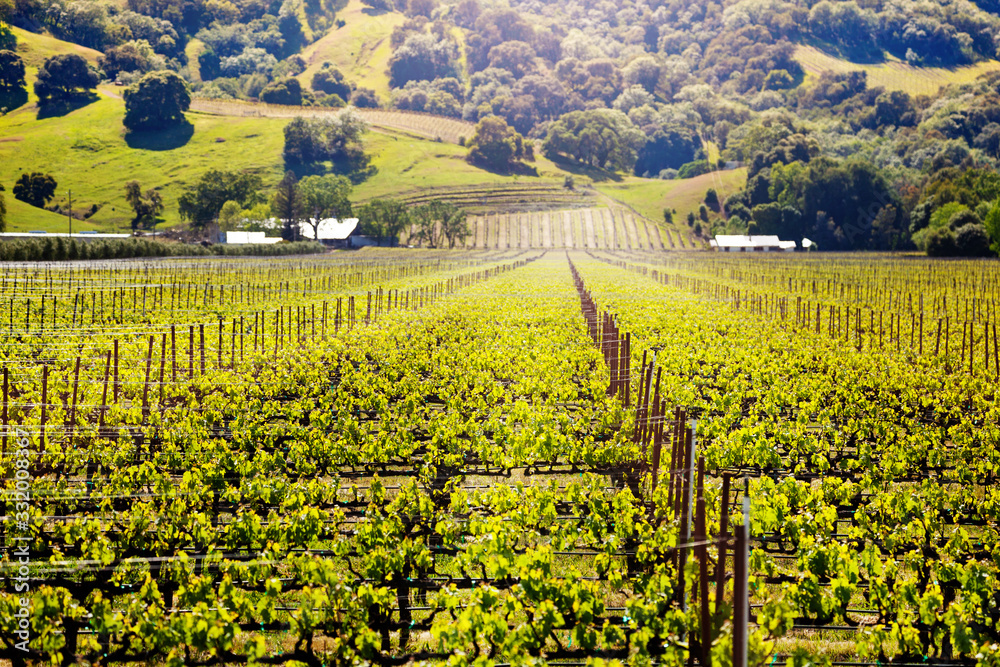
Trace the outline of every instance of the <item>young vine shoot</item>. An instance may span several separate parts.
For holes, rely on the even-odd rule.
[[[611,252],[589,243],[572,251],[532,248],[462,251],[369,250],[323,256],[6,265],[0,269],[0,355],[3,393],[0,456],[0,659],[15,665],[676,665],[1000,665],[1000,491],[1000,363],[996,327],[1000,269],[989,261],[945,262],[871,255],[761,256]]]

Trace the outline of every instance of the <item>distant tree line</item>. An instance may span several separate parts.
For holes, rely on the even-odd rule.
[[[107,239],[84,241],[62,237],[46,237],[33,239],[0,240],[0,261],[63,261],[117,259],[143,257],[234,255],[263,256],[305,254],[326,252],[326,248],[315,242],[231,246],[219,244],[207,247],[200,245],[132,238],[128,239]]]

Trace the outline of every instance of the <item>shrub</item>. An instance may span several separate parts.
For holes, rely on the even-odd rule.
[[[141,238],[117,239],[104,239],[96,241],[80,241],[73,239],[66,241],[63,237],[9,240],[0,242],[0,261],[70,261],[76,259],[113,259],[141,257],[194,256],[216,255],[235,256],[271,256],[320,253],[326,251],[325,247],[315,242],[305,242],[233,246],[221,244],[205,247],[201,245],[158,241]]]
[[[948,257],[955,256],[957,252],[955,237],[953,233],[949,230],[944,228],[933,229],[928,235],[926,242],[926,252],[928,256],[935,257]]]
[[[954,235],[956,250],[957,254],[968,257],[985,257],[991,255],[990,246],[990,239],[983,224],[973,223],[968,223],[957,229]]]
[[[264,87],[260,94],[260,100],[266,103],[290,106],[298,106],[302,105],[302,92],[301,85],[297,79],[289,77],[271,83]]]
[[[685,164],[681,166],[677,173],[677,177],[681,179],[686,179],[695,177],[712,171],[711,166],[707,160],[697,160]]]
[[[379,108],[380,105],[377,96],[373,90],[366,88],[358,88],[351,96],[351,103],[358,108]]]

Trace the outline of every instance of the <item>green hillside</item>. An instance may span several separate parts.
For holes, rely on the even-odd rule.
[[[69,232],[69,217],[35,207],[15,199],[11,196],[6,196],[9,223],[8,230],[14,232],[36,231]],[[89,220],[73,219],[73,232],[88,230],[109,231],[105,226],[96,224]],[[74,211],[78,209],[74,198]]]
[[[90,62],[96,64],[101,53],[95,50],[57,39],[47,35],[32,33],[13,26],[13,31],[17,39],[17,51],[24,60],[26,65],[34,70],[42,65],[44,60],[55,55],[66,53],[75,53],[82,56]]]
[[[391,52],[390,37],[393,29],[402,24],[405,19],[401,14],[393,12],[377,13],[365,6],[358,0],[350,0],[345,8],[338,12],[337,17],[345,23],[343,27],[333,29],[317,41],[305,48],[302,53],[308,67],[298,77],[305,87],[309,86],[313,76],[325,61],[329,61],[342,71],[347,79],[356,86],[373,89],[384,101],[389,99],[389,80],[387,72]]]
[[[178,223],[177,200],[184,188],[209,169],[245,169],[260,173],[270,187],[282,176],[282,129],[287,120],[274,118],[236,118],[189,112],[192,130],[161,136],[156,144],[132,143],[124,136],[121,125],[123,102],[103,90],[99,100],[62,116],[40,119],[33,104],[0,118],[0,181],[9,188],[23,171],[44,171],[52,174],[59,183],[56,203],[63,204],[68,189],[73,191],[74,211],[99,206],[91,221],[99,229],[114,230],[127,228],[131,215],[122,190],[126,181],[136,179],[146,188],[156,188],[164,195],[166,224]],[[539,177],[498,175],[472,166],[465,160],[466,150],[453,144],[424,140],[406,134],[372,131],[365,137],[366,150],[372,154],[377,173],[356,187],[355,198],[360,200],[420,190],[465,185],[503,186],[520,182],[562,184],[567,172],[541,157],[535,162]],[[663,206],[685,207],[688,199],[704,196],[695,192],[706,177],[694,178],[690,187],[678,189],[679,182],[632,178],[615,186],[611,194],[656,221]],[[17,202],[8,212],[12,230],[45,229],[66,224],[61,217]],[[684,192],[671,204],[671,191]],[[589,179],[577,176],[578,185],[585,185]]]
[[[125,103],[102,90],[99,100],[62,116],[38,119],[36,106],[30,104],[0,119],[0,134],[11,138],[0,144],[0,181],[9,188],[20,174],[26,171],[43,171],[52,174],[59,184],[55,203],[63,204],[68,190],[73,189],[74,209],[86,209],[96,204],[99,208],[91,219],[105,229],[121,229],[127,226],[132,214],[124,198],[124,183],[137,179],[144,188],[156,188],[162,193],[166,207],[165,216],[168,224],[177,222],[177,198],[185,187],[209,169],[247,169],[261,173],[267,181],[277,181],[282,171],[280,158],[283,121],[272,119],[233,119],[190,113],[191,128],[161,135],[154,141],[130,142],[124,135],[121,123]],[[13,231],[33,226],[32,222],[15,209],[9,216]]]
[[[276,184],[285,169],[281,157],[285,118],[229,116],[189,112],[190,127],[137,141],[126,137],[121,123],[124,112],[121,87],[102,85],[95,101],[61,115],[41,116],[31,93],[27,104],[0,118],[0,182],[9,190],[22,172],[50,172],[59,184],[54,204],[65,206],[69,190],[73,193],[73,211],[98,210],[86,220],[74,220],[74,229],[127,230],[132,213],[124,197],[124,184],[137,179],[144,188],[156,188],[164,197],[166,226],[180,223],[176,201],[185,188],[210,169],[246,169],[260,174],[269,188]],[[374,128],[365,139],[366,151],[370,153],[378,172],[356,187],[354,198],[360,200],[464,186],[505,189],[521,184],[561,186],[569,172],[539,155],[535,162],[538,177],[500,175],[472,166],[465,159],[467,150],[455,144],[422,139],[409,133]],[[704,195],[703,176],[689,183],[631,177],[606,189],[609,194],[654,221],[660,221],[663,206],[684,209]],[[98,52],[49,37],[18,30],[20,53],[30,65],[29,85],[39,64],[54,54],[74,52],[96,63]],[[7,194],[10,231],[50,230],[61,231],[68,229],[67,217],[19,202]],[[593,181],[586,170],[576,170],[577,185],[585,186]],[[374,21],[388,16],[370,17],[361,10],[358,14]]]
[[[746,181],[746,168],[726,171],[713,172],[692,178],[672,180],[642,179],[637,177],[629,177],[620,182],[604,182],[596,184],[597,189],[606,195],[630,207],[646,218],[657,221],[662,221],[664,208],[675,209],[674,219],[681,225],[689,212],[697,213],[709,188],[715,188],[721,200],[740,190]]]

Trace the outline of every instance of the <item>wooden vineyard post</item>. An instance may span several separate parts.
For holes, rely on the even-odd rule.
[[[108,385],[111,366],[112,352],[108,351],[106,360],[106,364],[103,381],[103,386],[101,404],[99,408],[98,425],[98,437],[103,436],[105,421],[105,416],[108,405]]]
[[[219,318],[218,325],[218,338],[217,361],[217,368],[221,370],[222,368],[223,335],[224,329],[224,325],[223,318]]]
[[[679,592],[682,610],[687,612],[687,594],[684,575],[688,551],[687,547],[691,537],[691,510],[694,479],[694,458],[696,445],[694,435],[694,424],[697,422],[693,421],[690,430],[686,429],[686,450],[684,455],[683,478],[681,482],[680,534],[679,545],[680,543],[678,570],[680,574],[679,585]]]
[[[174,324],[171,324],[170,330],[171,344],[172,368],[172,382],[177,383],[177,369],[176,346],[176,329]]]
[[[698,456],[698,476],[696,505],[695,554],[699,561],[699,597],[701,621],[699,635],[700,663],[706,667],[710,666],[711,629],[710,610],[708,596],[709,587],[708,574],[708,559],[706,510],[704,494],[704,472],[705,464],[703,456]]]
[[[40,413],[40,428],[39,432],[40,438],[40,455],[44,452],[45,446],[46,425],[47,417],[48,383],[49,368],[46,364],[43,368]]]
[[[148,417],[148,392],[150,380],[154,341],[154,336],[150,335],[148,341],[148,345],[145,372],[145,379],[143,387],[142,409],[143,421],[143,425],[145,425]]]
[[[974,376],[974,352],[975,346],[974,321],[969,323],[969,374]]]
[[[647,364],[647,351],[645,349],[643,353],[640,376],[640,385],[638,389],[636,412],[636,417],[633,434],[633,442],[639,445],[643,433],[644,423],[648,402],[648,384],[651,378],[652,368],[652,364]],[[642,395],[645,391],[645,397]]]
[[[919,321],[919,346],[918,353],[923,356],[923,340],[924,318],[924,314],[921,310]]]
[[[990,358],[989,341],[989,324],[984,322],[984,361],[985,375],[989,376],[988,375]]]
[[[682,409],[675,408],[671,434],[672,446],[669,475],[668,504],[675,518],[679,515],[680,489],[680,476],[679,471],[683,460],[684,442],[683,435],[684,413]]]
[[[200,361],[200,374],[204,377],[206,370],[205,351],[205,347],[204,324],[199,324]]]
[[[631,387],[630,358],[630,332],[626,332],[623,353],[624,376],[625,380],[624,391],[624,404],[626,407],[630,407],[630,391]]]
[[[733,636],[733,648],[732,667],[747,667],[749,603],[748,589],[749,549],[749,526],[750,502],[749,495],[745,494],[743,500],[743,523],[734,529],[735,538],[734,557]]]
[[[619,354],[620,341],[613,326],[611,328],[609,344],[609,353],[612,359],[608,359],[608,364],[610,368],[611,374],[609,390],[609,395],[616,396],[619,390],[619,372],[620,352]]]
[[[114,374],[113,397],[114,402],[117,404],[119,397],[119,391],[120,387],[119,382],[119,343],[118,339],[114,339]]]
[[[194,325],[189,325],[189,335],[188,358],[188,378],[191,379],[194,377]]]
[[[862,331],[861,308],[857,308],[856,311],[855,331],[856,337],[856,344],[858,351],[861,351],[863,346],[862,339]]]
[[[0,414],[0,418],[2,418],[2,423],[0,426],[3,430],[2,445],[1,451],[7,451],[9,420],[9,410],[8,406],[9,396],[9,369],[5,366],[3,370],[3,393],[2,414]]]
[[[992,323],[992,333],[994,353],[994,357],[995,376],[1000,379],[1000,346],[998,346],[996,324]]]
[[[658,482],[658,477],[660,465],[663,431],[666,412],[666,402],[657,401],[654,414],[655,419],[651,466],[651,496],[655,494]],[[654,510],[655,508],[655,499],[654,501]]]
[[[728,534],[729,496],[731,475],[723,475],[723,483],[721,495],[719,540],[718,541],[718,553],[716,571],[715,594],[715,604],[716,624],[721,626],[722,620],[720,613],[724,597],[726,573],[726,557]]]
[[[658,368],[653,393],[651,413],[647,403],[647,413],[645,431],[643,435],[643,457],[645,461],[647,443],[650,442],[651,437],[655,440],[655,436],[661,416],[659,411],[660,399],[660,384],[662,376],[662,368]],[[650,366],[650,371],[652,371],[652,362]]]
[[[164,404],[165,384],[165,366],[166,358],[167,336],[165,332],[161,336],[160,362],[158,383],[159,387],[159,397],[158,404],[162,413]]]
[[[947,358],[950,353],[950,318],[946,316],[944,321],[945,327],[945,357]],[[950,361],[946,366],[946,370],[950,370]]]
[[[939,356],[940,349],[941,335],[942,325],[942,321],[939,317],[938,322],[936,339],[935,350],[935,357]]]
[[[79,390],[79,380],[81,360],[77,355],[75,363],[74,380],[73,387],[72,404],[69,421],[69,445],[72,449],[75,432]]]

